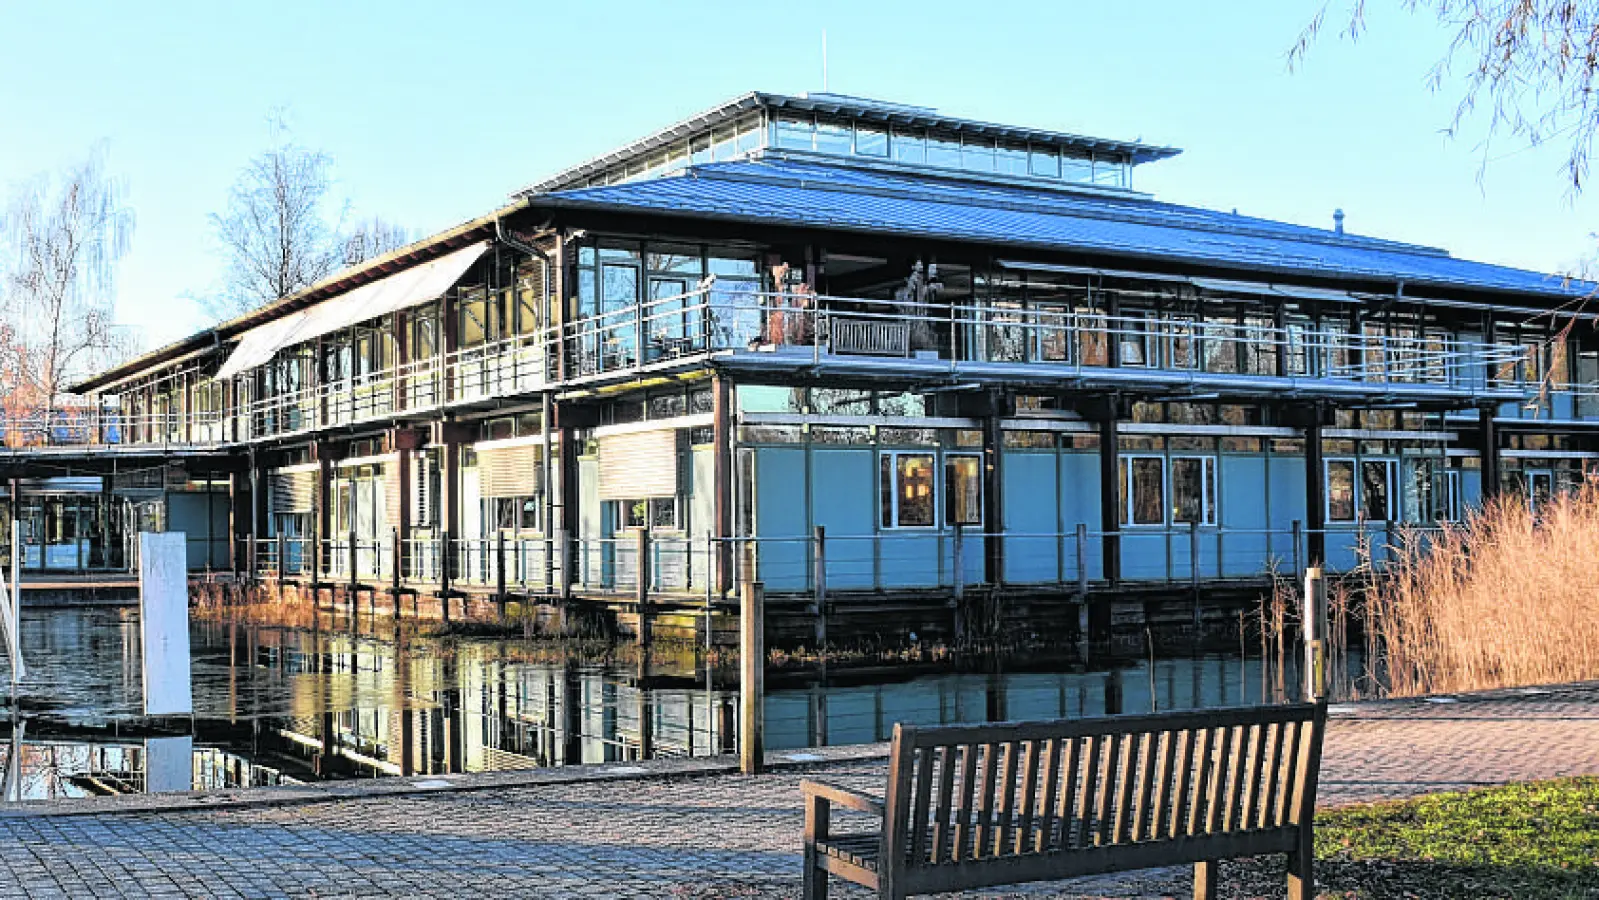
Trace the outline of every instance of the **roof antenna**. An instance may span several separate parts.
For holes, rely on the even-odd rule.
[[[823,93],[828,92],[828,64],[827,41],[827,30],[823,28],[821,34],[822,87]]]

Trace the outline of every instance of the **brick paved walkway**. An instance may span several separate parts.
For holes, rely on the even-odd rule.
[[[734,775],[666,776],[415,794],[383,793],[308,803],[219,806],[185,797],[167,801],[175,808],[137,810],[98,801],[0,815],[0,896],[470,896],[738,898],[789,898],[798,894],[800,813],[796,784],[805,771],[790,769],[754,779]],[[1336,707],[1324,759],[1322,798],[1329,804],[1599,771],[1599,684],[1540,692],[1512,692],[1463,698],[1458,703],[1406,702]],[[1160,871],[1136,877],[1079,881],[980,896],[1162,896],[1186,890],[1186,872]],[[885,769],[880,759],[857,759],[814,766],[832,780],[880,790]],[[863,897],[864,893],[840,889],[834,896]]]

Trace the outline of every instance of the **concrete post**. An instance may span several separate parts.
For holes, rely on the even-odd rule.
[[[740,662],[741,671],[740,690],[741,719],[740,738],[740,767],[743,774],[750,775],[761,774],[764,758],[763,733],[764,667],[764,589],[762,583],[748,580],[742,584]]]

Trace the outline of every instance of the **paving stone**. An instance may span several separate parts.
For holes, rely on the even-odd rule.
[[[274,803],[247,792],[235,805],[180,797],[135,807],[93,803],[10,813],[0,819],[0,897],[155,896],[263,898],[270,897],[498,896],[688,898],[789,898],[798,893],[801,817],[797,782],[808,774],[879,792],[887,771],[880,746],[869,751],[820,750],[826,761],[751,778],[696,766],[649,766],[643,776],[572,781],[573,774],[474,781],[429,792],[396,793],[392,786],[374,785],[366,794],[349,784],[315,802]],[[1582,685],[1536,694],[1505,692],[1461,697],[1454,705],[1415,701],[1351,704],[1330,722],[1321,779],[1323,802],[1328,805],[1599,771],[1599,685]],[[1187,871],[1159,871],[970,894],[977,897],[1137,897],[1178,895],[1187,889]],[[833,896],[862,899],[867,893],[840,885]]]

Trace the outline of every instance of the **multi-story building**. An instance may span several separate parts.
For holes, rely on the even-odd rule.
[[[1139,168],[1178,154],[1173,148],[947,117],[933,110],[842,96],[749,94],[530,186],[501,208],[90,379],[78,390],[114,402],[119,450],[225,451],[233,566],[434,584],[446,565],[456,582],[592,594],[635,591],[638,547],[646,547],[652,593],[705,598],[727,591],[750,565],[771,594],[810,595],[820,574],[837,603],[902,611],[884,596],[947,597],[1001,584],[1021,594],[1257,580],[1274,565],[1352,566],[1363,534],[1379,546],[1456,519],[1491,491],[1512,491],[1533,504],[1579,479],[1599,452],[1599,351],[1580,301],[1593,287],[1347,232],[1314,228],[1165,203],[1137,190]]]

